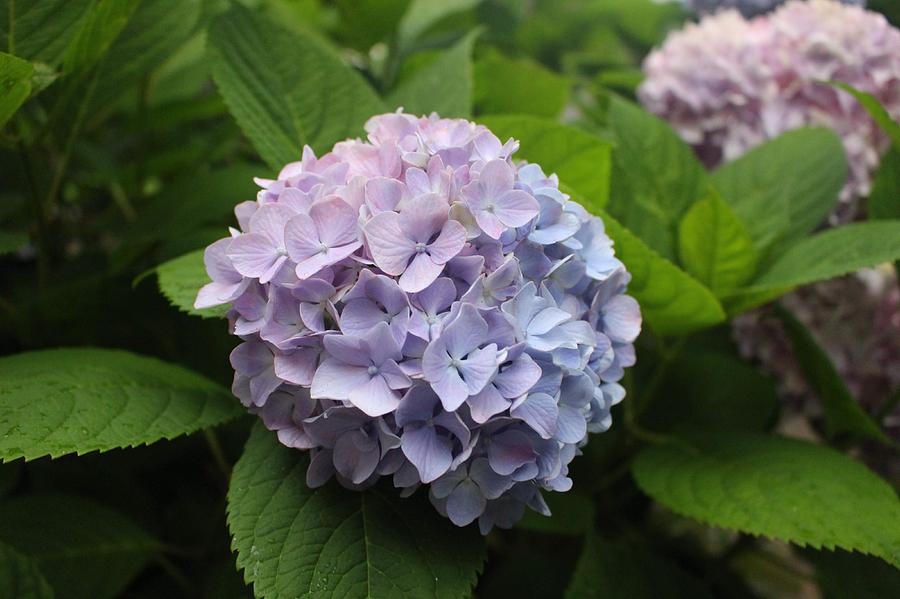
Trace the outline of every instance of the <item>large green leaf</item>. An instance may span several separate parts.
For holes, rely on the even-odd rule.
[[[240,405],[227,391],[209,380],[181,367],[152,358],[117,350],[86,348],[68,348],[27,352],[0,358],[0,460],[7,461],[23,457],[28,460],[47,455],[55,457],[71,453],[79,454],[140,445],[174,437],[223,423],[240,415]]]
[[[611,98],[607,120],[617,143],[614,153],[613,192],[607,210],[659,254],[673,261],[677,254],[677,230],[680,220],[691,205],[707,195],[708,185],[706,172],[691,150],[664,121],[634,105],[618,98]]]
[[[148,561],[160,548],[160,543],[126,517],[103,505],[73,495],[43,494],[30,496],[22,496],[0,503],[0,539],[35,561],[54,590],[56,599],[104,599],[116,597],[136,574],[142,570]]]
[[[561,493],[552,492],[543,494],[552,515],[548,517],[531,510],[527,510],[521,520],[516,524],[516,528],[531,531],[578,536],[583,535],[589,532],[593,526],[595,506],[590,497],[573,492],[567,492]]]
[[[679,228],[679,254],[681,263],[687,271],[712,290],[717,296],[740,286],[753,277],[757,263],[757,252],[745,227],[728,206],[715,192],[711,191],[707,197],[692,206],[681,221]]]
[[[91,103],[97,109],[121,98],[123,90],[140,82],[150,70],[158,66],[184,43],[197,28],[202,10],[201,2],[197,0],[142,0],[132,15],[127,25],[113,43],[101,67]]]
[[[884,442],[889,440],[875,421],[870,418],[854,398],[827,355],[804,324],[785,308],[776,303],[776,314],[781,321],[793,347],[793,351],[807,382],[819,398],[822,406],[825,420],[826,433],[831,436],[843,433],[872,438]]]
[[[730,431],[723,433],[692,437],[690,443],[672,442],[650,447],[642,451],[633,463],[633,474],[640,488],[657,501],[678,513],[712,525],[780,539],[817,548],[839,547],[876,555],[900,567],[900,503],[894,490],[884,481],[853,459],[832,449],[804,441]]]
[[[78,25],[93,0],[0,0],[0,49],[32,61],[43,62],[54,66],[60,63],[72,38],[78,31]]]
[[[778,288],[793,287],[840,276],[860,269],[900,259],[900,220],[886,220],[870,222],[855,223],[829,230],[803,239],[787,249],[750,286],[749,291],[759,291]]]
[[[302,144],[308,144],[318,152],[326,151],[337,141],[352,136],[358,136],[366,118],[383,111],[382,103],[364,79],[343,62],[335,52],[310,34],[298,31],[287,31],[269,20],[235,4],[229,11],[215,19],[209,30],[208,47],[214,78],[231,112],[265,161],[276,170],[288,162],[299,159]]]
[[[30,63],[15,56],[0,52],[0,129],[11,118],[28,97],[31,92],[33,68]]]
[[[650,400],[653,406],[644,411],[641,424],[656,431],[715,430],[740,430],[764,432],[774,423],[778,402],[774,382],[741,359],[722,352],[700,349],[688,346],[674,358],[658,391]]]
[[[570,187],[589,201],[588,208],[597,210],[606,206],[609,195],[610,158],[612,146],[609,142],[576,128],[563,125],[548,119],[523,115],[480,116],[477,121],[486,126],[503,141],[512,136],[522,143],[515,157],[539,164],[547,174],[556,173],[564,185]]]
[[[281,445],[274,434],[258,423],[252,432],[244,452],[235,467],[228,495],[228,522],[239,567],[244,569],[246,581],[252,582],[257,597],[269,599],[293,597],[325,597],[386,599],[428,597],[452,599],[469,596],[484,558],[483,541],[475,527],[459,528],[438,515],[423,496],[401,500],[393,489],[377,487],[364,492],[345,491],[332,482],[322,488],[308,489],[304,478],[309,461],[305,453]]]
[[[874,178],[870,195],[868,199],[868,218],[873,219],[900,219],[900,149],[893,147],[883,156]]]
[[[477,5],[482,0],[412,0],[398,25],[397,35],[399,47],[405,51],[415,40],[433,26],[448,16],[470,9]]]
[[[220,306],[198,310],[194,308],[195,299],[201,287],[210,281],[203,260],[204,250],[197,250],[166,262],[156,268],[158,283],[160,290],[173,306],[184,312],[195,316],[219,318],[224,317],[228,310],[228,306]]]
[[[588,538],[583,548],[571,581],[565,595],[567,599],[608,599],[612,598],[633,599],[700,599],[713,597],[701,581],[672,562],[651,552],[648,548],[629,541],[608,541],[593,533]]]
[[[623,262],[632,276],[627,292],[640,302],[643,319],[658,334],[683,334],[712,326],[725,320],[725,312],[711,291],[671,262],[660,256],[635,235],[607,214],[601,214],[608,234],[614,240],[616,254]]]
[[[22,233],[17,233],[0,231],[0,256],[13,252],[25,245],[28,241],[28,236]]]
[[[6,597],[12,599],[53,599],[53,589],[40,571],[35,561],[21,554],[11,547],[0,542],[0,597]]]
[[[414,73],[400,84],[388,97],[386,101],[391,108],[402,107],[406,113],[418,115],[436,112],[443,117],[467,117],[471,116],[472,98],[472,50],[478,31],[465,36],[452,47],[439,55],[436,60]]]
[[[63,69],[67,72],[71,72],[91,66],[106,52],[125,27],[138,5],[139,0],[94,0],[79,24],[77,32],[66,50],[63,60]]]
[[[474,67],[474,102],[476,111],[483,114],[529,114],[541,117],[556,118],[568,101],[571,84],[568,79],[527,58],[511,59],[494,50],[489,50],[476,61]]]
[[[847,166],[840,138],[831,130],[814,128],[801,128],[786,133],[751,150],[739,158],[726,164],[713,173],[712,180],[721,195],[745,225],[756,246],[763,252],[774,246],[800,238],[822,223],[836,203],[847,176]]]

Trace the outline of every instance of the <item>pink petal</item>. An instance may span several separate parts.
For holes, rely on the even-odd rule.
[[[432,193],[420,196],[406,203],[400,212],[399,225],[404,232],[418,242],[427,243],[446,221],[449,213],[449,205],[440,197]]]
[[[310,210],[310,216],[315,223],[319,239],[329,247],[333,247],[345,245],[358,241],[359,237],[358,212],[348,204],[336,196],[331,199],[315,203]]]
[[[279,204],[267,204],[260,207],[253,215],[250,219],[250,228],[251,232],[265,235],[275,247],[283,247],[284,243],[285,227],[288,222],[296,213],[286,206]]]
[[[443,270],[443,265],[436,264],[432,258],[423,252],[414,255],[415,256],[401,276],[399,280],[399,285],[402,290],[409,293],[413,293],[423,290],[438,278]]]
[[[464,226],[455,220],[448,220],[444,225],[439,235],[431,244],[427,246],[428,253],[437,264],[444,264],[454,257],[459,254],[466,242],[466,230]]]
[[[285,233],[285,246],[291,259],[296,262],[300,262],[320,252],[322,244],[320,240],[316,225],[311,216],[303,213],[294,217],[287,223]]]
[[[365,202],[373,214],[377,214],[386,211],[393,211],[406,193],[406,189],[402,182],[395,179],[384,177],[377,177],[367,181],[365,185]]]
[[[391,212],[383,212],[371,218],[365,226],[365,232],[368,245],[377,266],[386,273],[395,276],[401,275],[406,268],[410,258],[415,252],[415,243],[407,237],[401,229],[397,213]]]
[[[485,210],[474,210],[473,215],[479,228],[487,235],[494,239],[498,239],[506,228],[494,213],[489,212]]]
[[[512,190],[503,194],[497,199],[497,203],[494,211],[498,219],[507,226],[512,227],[520,227],[525,225],[535,217],[539,212],[539,205],[536,199],[528,193],[521,190]]]
[[[248,233],[233,239],[228,251],[228,256],[237,271],[244,276],[255,278],[262,276],[272,265],[279,256],[270,239],[259,233]]]

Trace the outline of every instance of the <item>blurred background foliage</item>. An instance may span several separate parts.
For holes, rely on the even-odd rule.
[[[222,237],[232,219],[232,206],[256,194],[252,177],[274,175],[232,117],[212,78],[206,28],[232,4],[226,0],[0,0],[0,50],[25,60],[32,70],[26,86],[14,89],[16,62],[0,65],[3,126],[0,157],[0,354],[71,345],[122,348],[180,363],[229,387],[232,373],[226,358],[234,343],[221,320],[197,318],[176,310],[157,290],[155,267]],[[846,552],[816,551],[702,525],[652,502],[636,485],[627,467],[643,441],[687,429],[766,432],[778,421],[780,408],[773,381],[738,355],[722,312],[688,335],[663,336],[653,322],[639,340],[637,367],[628,377],[629,399],[615,411],[612,431],[595,436],[575,465],[575,490],[547,498],[556,515],[548,520],[531,514],[515,529],[488,537],[489,558],[475,596],[590,597],[897,597],[898,572],[880,560]],[[674,238],[656,238],[660,227],[622,206],[642,183],[623,171],[622,152],[659,151],[657,165],[679,160],[677,149],[660,150],[670,139],[618,98],[631,98],[641,79],[640,60],[688,17],[678,4],[635,0],[453,0],[411,3],[404,0],[245,0],[239,3],[286,30],[305,33],[329,45],[387,99],[474,31],[477,38],[462,66],[473,118],[513,113],[560,120],[611,144],[640,131],[653,147],[618,148],[612,164],[581,167],[584,179],[612,177],[606,208],[658,253],[678,262]],[[58,597],[249,597],[235,567],[224,522],[228,467],[239,456],[253,419],[248,417],[211,432],[131,450],[0,464],[0,540],[35,558]],[[861,440],[858,431],[822,429],[811,434],[858,453],[878,441]],[[892,0],[871,1],[897,24],[900,13]],[[540,152],[547,138],[537,134],[522,150]],[[748,306],[773,298],[771,289],[749,300]],[[683,186],[692,167],[682,165],[676,185]],[[6,103],[24,89],[24,100],[7,111]],[[610,229],[619,249],[629,244]],[[635,129],[621,129],[632,118]]]

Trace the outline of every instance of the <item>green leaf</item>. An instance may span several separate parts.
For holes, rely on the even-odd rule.
[[[512,136],[522,143],[515,156],[539,164],[547,174],[556,173],[564,185],[572,188],[590,202],[589,208],[599,209],[606,205],[609,197],[609,179],[612,143],[581,130],[546,119],[523,115],[480,116],[477,121],[487,127],[503,141]]]
[[[53,589],[42,574],[34,561],[16,551],[10,546],[0,543],[0,597],[5,597],[19,599],[54,599]]]
[[[483,54],[474,64],[474,101],[476,112],[483,114],[500,114],[504,113],[525,114],[549,118],[557,118],[568,101],[571,84],[568,79],[527,58],[513,59],[491,49]]]
[[[774,422],[778,405],[778,399],[774,382],[738,357],[705,349],[688,347],[674,359],[653,400],[652,408],[645,411],[640,424],[657,431],[718,430],[739,430],[765,432]]]
[[[471,9],[479,4],[481,0],[442,0],[438,2],[431,0],[412,0],[407,10],[399,22],[397,34],[399,46],[403,52],[418,38],[429,29],[448,16]]]
[[[157,274],[159,289],[172,305],[180,310],[189,314],[206,318],[217,318],[224,317],[228,310],[228,306],[220,306],[198,310],[193,307],[195,299],[201,287],[210,281],[203,260],[204,250],[197,250],[166,262],[160,265],[155,269]]]
[[[16,233],[0,231],[0,256],[14,252],[23,246],[28,243],[28,236],[22,233]]]
[[[613,97],[610,101],[608,114],[609,124],[617,144],[613,156],[616,167],[613,172],[613,191],[607,210],[659,254],[672,261],[676,258],[678,224],[689,207],[707,194],[708,182],[705,170],[695,157],[692,151],[664,121],[629,102]]]
[[[28,0],[0,0],[0,48],[31,61],[42,62],[55,66],[62,62],[63,56],[72,38],[78,31],[78,25],[93,0]]]
[[[817,128],[801,128],[786,133],[751,150],[739,158],[726,164],[713,173],[712,181],[722,197],[746,227],[757,248],[763,253],[774,246],[789,243],[807,234],[823,222],[836,203],[847,176],[847,165],[841,140],[833,131]]]
[[[776,303],[775,314],[780,319],[791,342],[794,354],[807,382],[819,398],[824,412],[826,434],[830,437],[843,433],[866,437],[884,442],[890,442],[878,425],[862,408],[852,395],[826,353],[819,345],[809,330],[788,310]]]
[[[472,68],[471,55],[475,39],[479,33],[477,30],[463,37],[451,48],[441,53],[438,58],[403,81],[387,98],[387,103],[392,107],[403,107],[405,112],[418,115],[436,112],[443,117],[467,117],[471,116],[472,94]]]
[[[656,333],[666,335],[684,334],[712,326],[725,320],[724,310],[710,290],[672,263],[657,254],[635,235],[608,215],[600,213],[608,234],[614,240],[616,255],[626,266],[632,277],[628,287],[628,294],[634,296],[640,304],[644,320]]]
[[[179,366],[120,350],[85,348],[69,348],[27,352],[0,358],[0,460],[33,459],[47,455],[55,457],[71,453],[81,454],[123,447],[132,447],[174,437],[223,423],[240,415],[243,410],[229,392],[205,378]]]
[[[837,277],[860,269],[900,259],[900,220],[885,220],[872,222],[854,223],[825,231],[801,240],[790,247],[776,259],[774,263],[753,282],[747,291],[761,291],[769,289],[794,287],[813,282]]]
[[[644,546],[625,541],[608,541],[595,534],[588,536],[565,596],[568,599],[606,599],[611,598],[644,599],[674,599],[681,598],[700,599],[713,597],[701,581],[672,562],[652,552]]]
[[[109,48],[125,27],[138,5],[139,0],[94,0],[79,24],[77,32],[66,50],[63,60],[63,70],[68,73],[87,68],[97,62]]]
[[[0,128],[4,125],[27,99],[31,93],[33,68],[29,62],[8,54],[0,52]]]
[[[160,543],[126,517],[105,506],[77,496],[57,494],[42,494],[14,498],[0,503],[0,539],[35,561],[54,590],[56,599],[104,599],[116,597],[160,548]]]
[[[97,85],[92,100],[93,109],[97,110],[110,103],[121,99],[123,90],[136,85],[152,70],[159,66],[166,58],[177,50],[197,30],[202,10],[202,4],[195,0],[142,0],[126,26],[113,43],[100,68]]]
[[[877,98],[870,94],[857,89],[845,83],[838,81],[833,81],[828,83],[850,94],[863,106],[873,119],[889,136],[895,149],[900,150],[900,125],[891,116],[888,112],[881,104]]]
[[[337,141],[360,134],[366,118],[383,111],[383,105],[369,85],[330,48],[309,33],[287,30],[235,3],[230,10],[217,18],[209,28],[208,49],[214,78],[233,116],[270,167],[277,170],[286,163],[300,159],[301,145],[308,144],[318,152],[326,151]]]
[[[882,158],[880,165],[874,179],[871,192],[868,201],[868,218],[873,219],[900,219],[900,149],[892,147]]]
[[[693,205],[684,216],[679,227],[679,253],[681,262],[687,271],[712,290],[717,296],[741,286],[753,277],[757,263],[757,252],[745,227],[728,206],[713,190],[707,197]]]
[[[673,442],[649,447],[637,455],[632,468],[634,477],[641,489],[658,502],[678,513],[708,524],[820,548],[840,547],[876,555],[900,567],[900,502],[891,486],[851,458],[832,449],[805,441],[730,431],[722,433],[691,437],[691,444]]]
[[[383,599],[426,597],[454,599],[469,596],[484,558],[483,540],[475,527],[458,528],[437,514],[422,493],[411,499],[400,499],[390,485],[358,492],[341,489],[334,482],[313,490],[306,486],[307,453],[281,446],[274,434],[257,422],[233,473],[228,495],[228,522],[239,567],[244,569],[246,581],[252,582],[257,598],[308,597],[330,597]]]

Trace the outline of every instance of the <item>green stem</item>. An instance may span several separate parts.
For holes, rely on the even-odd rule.
[[[211,454],[217,466],[224,476],[227,482],[230,480],[232,471],[231,465],[227,459],[218,437],[213,429],[203,429],[203,435]]]

